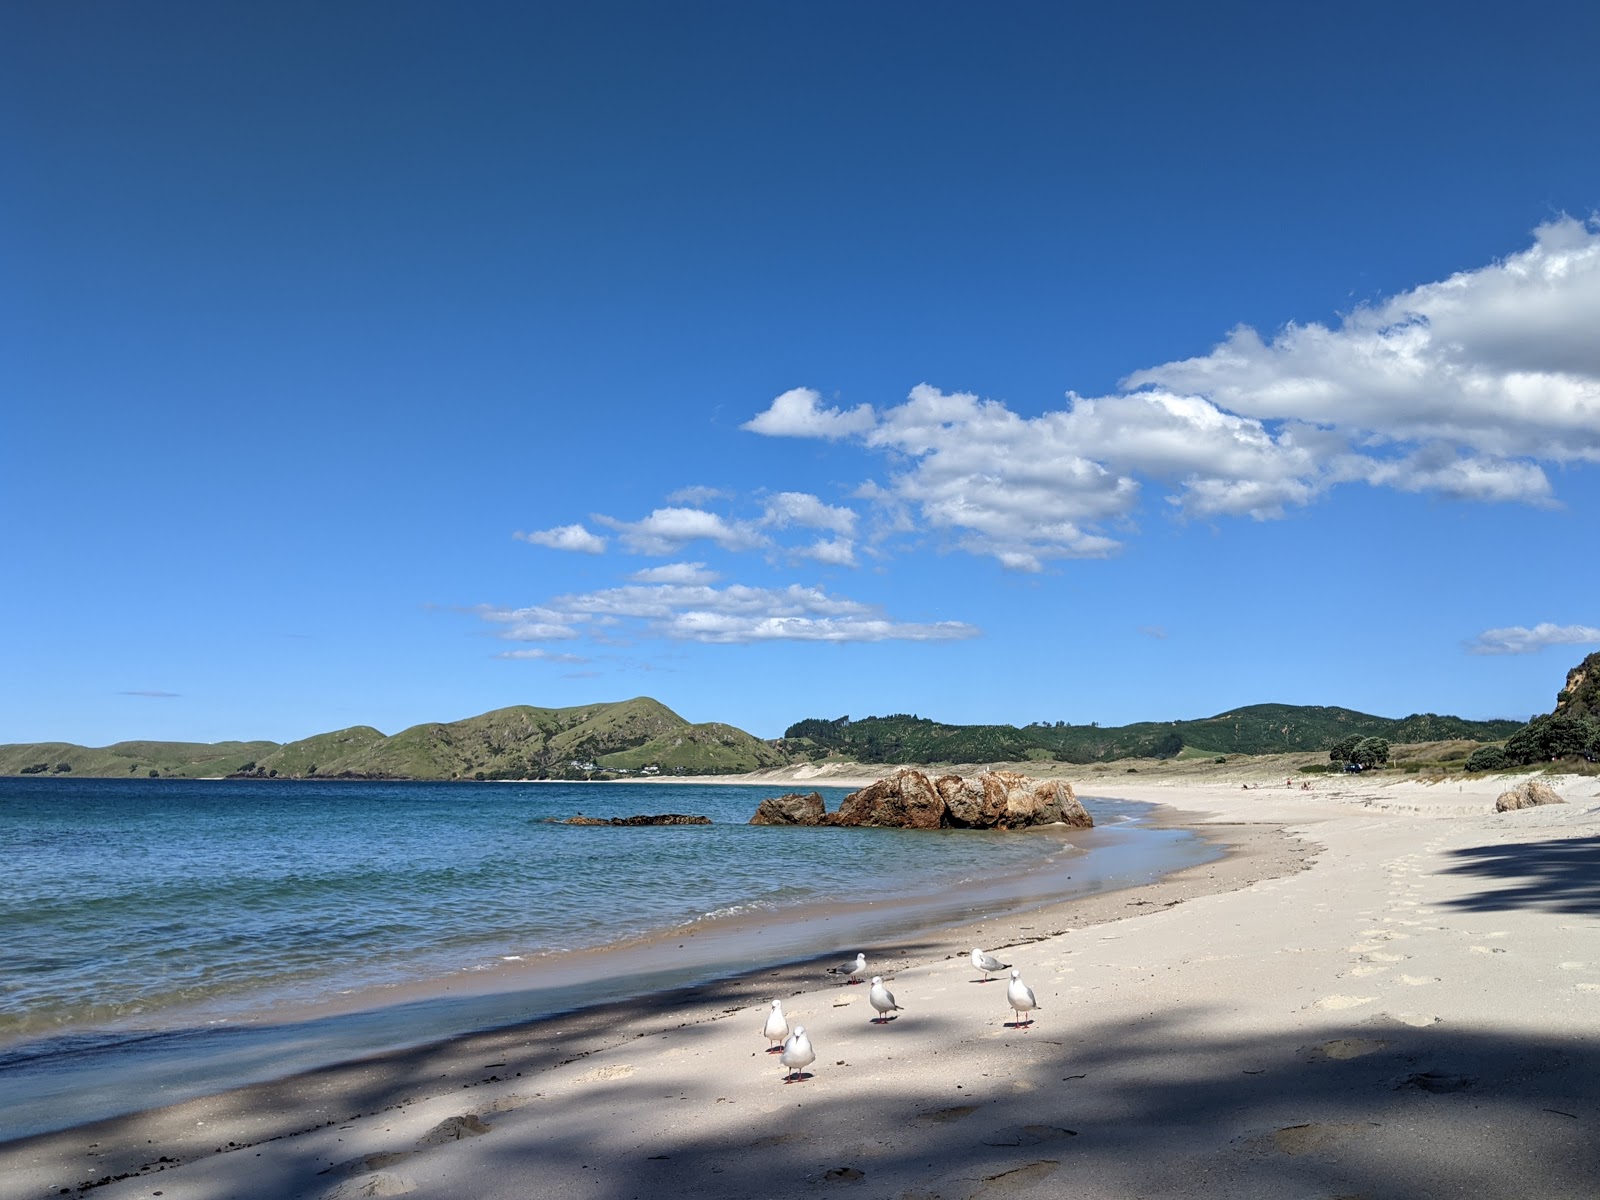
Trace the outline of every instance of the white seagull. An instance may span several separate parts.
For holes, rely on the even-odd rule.
[[[1038,1007],[1034,991],[1020,980],[1020,971],[1012,968],[1007,993],[1009,1005],[1016,1015],[1015,1027],[1024,1028],[1032,1023],[1031,1017],[1024,1021],[1022,1015]]]
[[[781,1004],[781,1000],[774,1000],[771,1005],[771,1010],[766,1018],[763,1029],[763,1035],[771,1044],[768,1048],[769,1053],[780,1052],[789,1034],[789,1026]]]
[[[991,974],[998,971],[1009,969],[1011,965],[1001,961],[994,955],[985,952],[976,947],[971,951],[970,960],[973,968],[982,971],[984,975],[982,982],[988,982]]]
[[[784,1083],[805,1079],[803,1068],[815,1061],[816,1055],[804,1027],[797,1025],[783,1047],[780,1061],[786,1069]]]
[[[897,1004],[893,995],[883,984],[881,976],[872,976],[869,997],[870,1006],[880,1015],[872,1019],[872,1023],[884,1023],[893,1019],[886,1014],[903,1010]]]
[[[866,961],[864,953],[858,953],[854,961],[845,963],[835,968],[829,968],[830,973],[847,975],[847,983],[856,983],[860,981],[857,977],[866,973]]]

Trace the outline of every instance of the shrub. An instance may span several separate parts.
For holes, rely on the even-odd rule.
[[[1463,768],[1470,772],[1479,772],[1504,770],[1514,765],[1511,759],[1502,748],[1494,746],[1484,746],[1472,752]]]

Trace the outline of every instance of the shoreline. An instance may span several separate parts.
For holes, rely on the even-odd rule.
[[[233,1152],[437,1096],[537,1074],[644,1037],[718,1020],[735,1011],[833,984],[824,970],[837,956],[830,952],[686,986],[675,986],[363,1057],[162,1106],[0,1142],[0,1179],[13,1172],[18,1155],[34,1163],[82,1161],[85,1139],[97,1147],[89,1173],[71,1179],[53,1178],[40,1196],[102,1180],[139,1177],[215,1152],[218,1141]],[[1137,820],[1148,827],[1184,830],[1223,850],[1220,858],[1170,871],[1154,881],[1037,903],[1017,903],[985,917],[924,925],[868,947],[889,973],[966,955],[961,944],[1004,950],[1227,889],[1304,867],[1307,857],[1277,826],[1232,826],[1224,833],[1199,821],[1201,814],[1154,806]],[[498,1062],[492,1081],[483,1077],[482,1062]],[[0,1182],[0,1197],[12,1195]]]
[[[1067,1169],[1081,1197],[1490,1194],[1589,1196],[1600,1161],[1600,913],[1592,880],[1600,845],[1600,780],[1556,779],[1567,804],[1498,815],[1491,808],[1502,779],[1436,786],[1401,780],[1334,780],[1310,793],[1206,782],[1085,780],[1084,790],[1163,806],[1151,819],[1227,843],[1226,856],[1146,885],[982,920],[876,951],[905,1011],[887,1028],[869,1025],[863,994],[821,973],[834,956],[502,1029],[0,1145],[0,1196],[20,1198],[94,1189],[95,1196],[343,1198],[358,1195],[599,1197],[694,1190],[706,1196],[811,1195],[816,1185],[868,1178],[873,1196],[1057,1195]],[[774,996],[812,1029],[820,1057],[803,1086],[783,1087],[774,1061],[758,1053],[760,1013]],[[976,943],[1023,964],[1042,1001],[1033,1029],[1004,1025],[1004,988],[976,986],[964,951]]]

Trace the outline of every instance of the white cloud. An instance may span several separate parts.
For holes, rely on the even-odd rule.
[[[485,620],[507,626],[505,630],[497,635],[505,640],[538,641],[571,639],[579,636],[579,632],[573,628],[571,615],[542,606],[508,609],[480,605],[475,611]]]
[[[658,583],[629,585],[558,597],[539,607],[513,609],[479,608],[482,618],[508,627],[498,636],[514,640],[544,640],[526,632],[541,627],[553,638],[572,638],[594,626],[624,624],[667,639],[723,644],[742,644],[770,641],[874,642],[890,640],[917,641],[949,641],[979,636],[977,627],[954,621],[920,623],[895,621],[871,605],[799,585],[777,588]]]
[[[799,492],[781,492],[767,499],[762,520],[763,525],[781,528],[792,525],[825,530],[847,537],[853,534],[858,518],[854,511],[845,507],[828,505],[812,494]]]
[[[890,478],[856,489],[885,519],[871,539],[921,529],[937,531],[968,552],[992,556],[1008,568],[1036,572],[1049,560],[1113,554],[1148,491],[1180,517],[1276,519],[1342,485],[1357,484],[1480,502],[1556,503],[1546,464],[1600,463],[1600,222],[1563,219],[1539,227],[1529,250],[1356,310],[1334,325],[1288,325],[1270,340],[1242,326],[1209,354],[1132,373],[1119,394],[1091,398],[1069,393],[1066,407],[1026,419],[999,402],[920,384],[895,408],[820,409],[817,392],[795,388],[744,427],[757,432],[834,439],[849,435],[890,458]]]
[[[1289,419],[1369,433],[1388,443],[1449,445],[1469,457],[1492,460],[1525,457],[1555,462],[1600,461],[1600,233],[1600,223],[1563,218],[1537,228],[1533,247],[1499,262],[1356,309],[1336,326],[1290,324],[1269,340],[1242,326],[1208,355],[1136,372],[1123,382],[1129,389],[1149,385],[1202,395],[1231,412],[1264,419]]]
[[[697,507],[702,506],[716,500],[729,498],[729,493],[719,488],[701,485],[691,485],[679,489],[665,496],[669,503]]]
[[[654,510],[650,515],[636,522],[625,522],[609,517],[595,517],[599,521],[617,532],[621,542],[635,553],[650,555],[666,555],[675,553],[691,542],[702,540],[709,541],[728,551],[740,551],[758,548],[767,544],[767,539],[756,527],[744,522],[731,521],[718,514],[695,508],[669,507]]]
[[[632,581],[640,583],[698,584],[715,582],[720,576],[701,562],[679,562],[643,569],[634,573],[629,577]]]
[[[837,408],[820,408],[821,394],[811,388],[794,388],[778,396],[767,409],[744,424],[740,428],[769,436],[839,438],[861,433],[871,428],[875,419],[871,405],[863,404],[847,412]]]
[[[1558,626],[1552,623],[1540,623],[1531,628],[1519,626],[1491,629],[1482,632],[1466,646],[1469,653],[1484,655],[1506,655],[1534,653],[1548,646],[1600,644],[1600,628],[1580,625]]]
[[[593,660],[582,656],[548,651],[536,647],[504,651],[494,656],[499,659],[512,660],[534,660],[565,664],[584,664]]]
[[[856,563],[853,541],[843,538],[820,539],[807,547],[796,548],[790,552],[797,558],[807,559],[830,565],[855,567]]]
[[[604,553],[608,540],[590,532],[581,524],[571,524],[542,531],[528,532],[518,531],[513,535],[515,539],[555,549],[593,554]]]

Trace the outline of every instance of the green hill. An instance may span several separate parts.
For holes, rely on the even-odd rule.
[[[0,745],[0,775],[67,774],[102,777],[160,776],[182,778],[201,778],[229,774],[279,747],[271,741],[200,743],[129,741],[95,749],[59,742]]]
[[[136,775],[191,778],[235,774],[261,778],[496,779],[585,778],[596,772],[686,774],[741,773],[788,763],[788,757],[751,735],[720,722],[694,725],[655,700],[642,697],[627,701],[566,708],[509,707],[455,722],[419,724],[388,737],[370,726],[358,726],[281,745],[271,742],[201,744],[144,742],[93,749],[58,742],[0,746],[0,774],[66,774],[105,777]]]
[[[1395,720],[1336,707],[1265,704],[1245,707],[1202,719],[1106,727],[1040,723],[1019,728],[1007,725],[948,725],[906,714],[861,719],[805,720],[790,726],[779,746],[796,754],[825,752],[868,763],[976,763],[1038,759],[1084,764],[1133,757],[1170,758],[1187,749],[1216,754],[1260,754],[1322,751],[1349,734],[1382,737],[1399,744],[1457,739],[1492,741],[1506,737],[1519,726],[1516,721],[1474,721],[1426,713]]]

